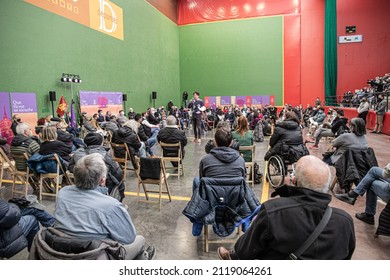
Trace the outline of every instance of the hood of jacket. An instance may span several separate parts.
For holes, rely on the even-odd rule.
[[[211,154],[221,161],[225,163],[230,163],[235,161],[240,155],[238,151],[228,147],[216,147],[212,149],[211,148],[210,154]]]
[[[284,121],[276,124],[276,126],[277,126],[290,130],[294,130],[298,128],[299,124],[294,121],[286,120],[288,121]]]

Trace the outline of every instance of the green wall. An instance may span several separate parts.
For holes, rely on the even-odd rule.
[[[47,93],[52,90],[57,92],[56,108],[61,94],[70,100],[71,92],[69,83],[60,83],[61,73],[70,73],[79,74],[84,83],[74,85],[74,92],[81,90],[104,91],[120,91],[128,94],[127,109],[132,107],[139,112],[154,104],[150,97],[152,91],[158,91],[158,97],[155,106],[166,105],[170,98],[176,103],[181,103],[179,60],[179,33],[177,25],[171,21],[143,0],[114,0],[110,1],[123,8],[124,20],[124,41],[119,40],[19,0],[0,0],[0,32],[1,36],[0,51],[0,91],[11,92],[33,92],[37,93],[38,115],[43,116],[51,112],[51,104]]]
[[[281,16],[218,22],[193,25],[179,26],[180,54],[180,84],[181,92],[186,91],[190,93],[198,90],[202,96],[274,95],[276,105],[282,105],[283,83],[283,35],[282,30],[283,20]]]

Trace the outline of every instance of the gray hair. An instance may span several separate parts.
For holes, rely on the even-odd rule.
[[[326,165],[323,161],[318,158],[314,156],[309,155],[301,158],[297,163],[295,170],[295,175],[298,187],[303,187],[312,189],[316,191],[325,193],[328,191],[331,181],[331,173],[328,165]]]
[[[229,121],[219,121],[216,127],[216,129],[223,128],[224,128],[230,131],[231,130],[231,126]]]
[[[169,115],[166,120],[167,121],[167,125],[175,125],[177,124],[177,120],[176,119],[173,115]]]
[[[30,127],[27,123],[21,123],[17,125],[16,129],[16,133],[21,135],[24,134],[25,131],[31,128]]]
[[[77,162],[74,168],[74,177],[75,185],[79,188],[85,190],[95,189],[98,186],[101,179],[106,177],[107,172],[107,168],[105,164],[103,156],[97,153],[93,153],[82,158]]]

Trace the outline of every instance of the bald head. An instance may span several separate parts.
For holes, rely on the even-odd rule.
[[[330,184],[331,179],[331,175],[329,167],[321,160],[314,156],[308,155],[310,156],[305,156],[300,159],[297,163],[295,170],[295,175],[298,187],[304,187],[312,189],[316,191],[323,192],[327,192]]]

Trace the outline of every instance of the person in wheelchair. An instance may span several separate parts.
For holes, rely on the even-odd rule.
[[[301,157],[309,154],[309,152],[304,144],[302,133],[300,126],[300,122],[298,118],[294,112],[288,111],[285,115],[285,120],[276,124],[274,132],[271,137],[269,142],[270,148],[264,156],[264,160],[268,161],[273,155],[279,155],[284,161],[288,161],[289,163],[293,163],[299,160]]]

